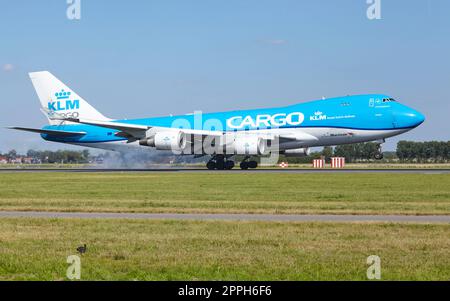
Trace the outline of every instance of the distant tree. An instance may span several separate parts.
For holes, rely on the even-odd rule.
[[[7,158],[9,159],[13,159],[17,158],[18,154],[16,150],[13,149],[9,151],[6,155]]]
[[[347,162],[353,162],[356,156],[356,146],[353,144],[347,144],[345,145],[340,145],[336,146],[334,151],[334,155],[338,157],[345,157],[345,158]]]
[[[28,150],[26,155],[28,156],[26,157],[38,158],[40,154],[39,153],[41,152],[33,150],[29,149],[31,150]]]
[[[309,164],[311,163],[313,159],[317,159],[321,157],[322,156],[322,152],[311,152],[308,156],[298,157],[287,157],[283,155],[281,155],[280,154],[278,163],[283,162],[287,162],[293,164]]]
[[[42,151],[28,150],[27,156],[45,163],[84,163],[88,162],[89,156],[89,150],[77,151],[66,150],[50,151]]]
[[[334,152],[334,156],[345,157],[347,162],[352,162],[363,161],[367,160],[372,159],[378,150],[378,143],[367,142],[369,143],[361,143],[341,145],[336,146]]]
[[[394,151],[385,151],[384,153],[383,151],[384,159],[387,161],[397,161],[398,158],[396,152]]]
[[[405,162],[447,162],[450,158],[449,159],[450,147],[450,141],[445,142],[441,141],[416,142],[410,141],[405,141],[403,140],[398,142],[396,152],[398,157],[400,161]]]
[[[328,162],[333,155],[334,154],[333,149],[331,146],[325,146],[322,151],[321,153],[323,157],[324,156],[326,161]]]
[[[88,161],[90,154],[89,150],[85,149],[87,150],[83,150],[82,152],[82,156],[84,160]]]

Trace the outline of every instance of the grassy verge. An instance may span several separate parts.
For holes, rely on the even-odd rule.
[[[391,174],[387,173],[339,174],[242,173],[237,174],[217,173],[162,173],[155,173],[6,173],[0,174],[0,210],[77,211],[130,212],[157,212],[262,213],[369,214],[450,214],[450,174]]]
[[[382,280],[450,280],[450,246],[449,225],[376,224],[340,223],[274,223],[252,222],[205,222],[183,221],[41,219],[2,219],[0,226],[0,280],[65,280],[67,266],[66,257],[75,253],[76,246],[86,243],[89,251],[81,256],[81,279],[124,280],[329,280],[366,280],[366,258],[370,255],[381,256]]]

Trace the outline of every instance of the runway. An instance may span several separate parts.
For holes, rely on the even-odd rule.
[[[30,173],[53,172],[87,173],[103,173],[124,172],[147,173],[165,172],[166,173],[190,173],[194,172],[207,173],[306,173],[304,174],[313,173],[392,173],[415,174],[446,174],[450,173],[450,169],[442,169],[438,168],[434,169],[408,169],[404,168],[394,169],[396,168],[388,169],[353,169],[349,168],[343,169],[317,169],[293,168],[281,169],[263,168],[244,170],[239,169],[227,170],[208,170],[205,168],[163,168],[141,169],[112,169],[88,168],[84,169],[76,168],[77,169],[61,168],[47,169],[43,168],[19,169],[0,169],[0,173]]]
[[[70,218],[93,219],[135,219],[158,220],[187,220],[210,221],[261,221],[284,222],[390,222],[399,223],[403,222],[414,223],[450,223],[450,215],[446,216],[432,215],[428,216],[424,215],[420,216],[408,215],[293,215],[271,214],[183,214],[161,213],[105,213],[83,212],[48,212],[26,211],[0,211],[0,218]]]

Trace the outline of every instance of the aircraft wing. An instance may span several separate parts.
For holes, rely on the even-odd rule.
[[[71,122],[108,128],[121,131],[115,135],[117,136],[137,139],[144,138],[147,130],[151,128],[150,126],[132,124],[110,121],[104,121],[84,119],[75,118],[71,118],[53,117],[53,119]]]
[[[50,118],[52,119],[77,123],[103,127],[120,131],[114,135],[127,138],[128,138],[130,142],[144,138],[149,134],[155,133],[160,131],[177,130],[172,128],[154,127],[145,125],[133,124],[104,120],[94,120],[66,117],[61,116],[54,112]],[[295,132],[291,133],[284,133],[279,135],[280,140],[286,140],[290,141],[294,140],[301,141],[316,141],[318,138],[307,133],[301,132]],[[191,134],[198,137],[194,139],[203,139],[207,137],[220,137],[224,135],[224,132],[200,130],[189,129],[182,129],[187,134]],[[265,139],[273,139],[273,134],[267,135],[262,133],[258,135],[263,135]]]
[[[86,132],[63,131],[59,130],[36,129],[34,128],[14,127],[8,127],[8,129],[11,129],[25,131],[43,134],[46,134],[54,136],[66,137],[81,136],[86,135]]]
[[[75,118],[61,116],[60,114],[53,112],[49,116],[50,119],[90,125],[108,128],[120,131],[114,135],[127,138],[131,141],[129,142],[144,138],[148,135],[150,135],[159,131],[175,130],[174,128],[154,127],[145,125],[133,124],[112,121],[106,120],[94,120]],[[212,137],[222,136],[222,132],[212,131],[198,130],[188,129],[182,130],[187,134],[199,135],[204,137],[207,136],[214,136]]]

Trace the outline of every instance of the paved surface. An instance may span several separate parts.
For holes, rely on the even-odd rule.
[[[90,168],[82,169],[39,169],[0,169],[0,173],[19,172],[33,173],[46,172],[61,172],[84,173],[94,173],[117,172],[137,172],[141,173],[164,172],[182,172],[225,173],[409,173],[432,174],[445,174],[450,173],[450,169],[348,169],[296,169],[292,168],[286,169],[264,169],[262,168],[245,170],[235,169],[231,170],[213,171],[201,168],[196,169],[192,168],[172,168],[150,169],[88,169]]]
[[[0,218],[13,217],[36,218],[100,218],[123,219],[140,219],[159,220],[163,219],[178,220],[208,220],[241,221],[270,221],[293,222],[307,222],[311,221],[326,222],[401,222],[424,223],[450,223],[450,216],[418,216],[396,215],[288,215],[266,214],[182,214],[160,213],[155,214],[145,213],[92,213],[70,212],[45,212],[23,211],[0,211]]]

